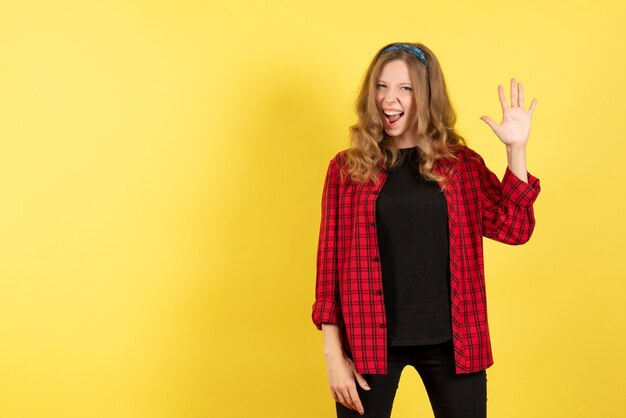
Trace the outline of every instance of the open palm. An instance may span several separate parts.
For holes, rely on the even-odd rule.
[[[505,145],[523,146],[527,143],[530,132],[530,125],[532,116],[537,102],[536,97],[532,102],[528,111],[524,111],[524,95],[522,83],[517,83],[514,77],[511,80],[511,106],[509,106],[505,96],[503,85],[498,85],[498,91],[503,113],[502,123],[497,124],[490,118],[482,115],[480,119],[486,122]]]

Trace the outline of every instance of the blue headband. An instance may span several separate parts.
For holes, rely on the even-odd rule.
[[[384,49],[379,55],[379,57],[386,53],[397,50],[404,50],[416,56],[427,68],[428,64],[424,52],[420,49],[409,44],[403,43],[398,44],[394,44]]]

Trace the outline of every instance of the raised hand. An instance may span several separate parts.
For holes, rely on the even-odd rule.
[[[488,124],[499,138],[504,143],[508,146],[520,147],[524,147],[527,143],[530,132],[530,126],[532,115],[536,106],[537,100],[534,98],[528,111],[524,111],[524,95],[522,83],[517,83],[514,77],[511,80],[511,106],[509,106],[505,96],[503,85],[498,85],[498,91],[503,113],[502,122],[498,125],[490,118],[486,116],[479,117]]]

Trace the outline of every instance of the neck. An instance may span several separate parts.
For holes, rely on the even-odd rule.
[[[394,141],[397,148],[412,148],[417,146],[417,141],[415,140],[403,138],[402,139],[398,138],[394,138]]]

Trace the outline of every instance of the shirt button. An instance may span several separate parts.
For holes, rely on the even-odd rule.
[[[385,325],[386,324],[382,323],[378,326],[381,328],[385,328]]]
[[[373,261],[378,262],[379,261],[379,257],[375,257],[374,256]]]
[[[375,225],[375,223],[373,222],[369,224],[371,225],[370,226],[374,227]]]
[[[373,193],[374,194],[378,194],[378,190],[374,190]]]
[[[378,295],[382,295],[382,291],[381,290],[377,290],[379,291],[376,291],[377,296]]]

